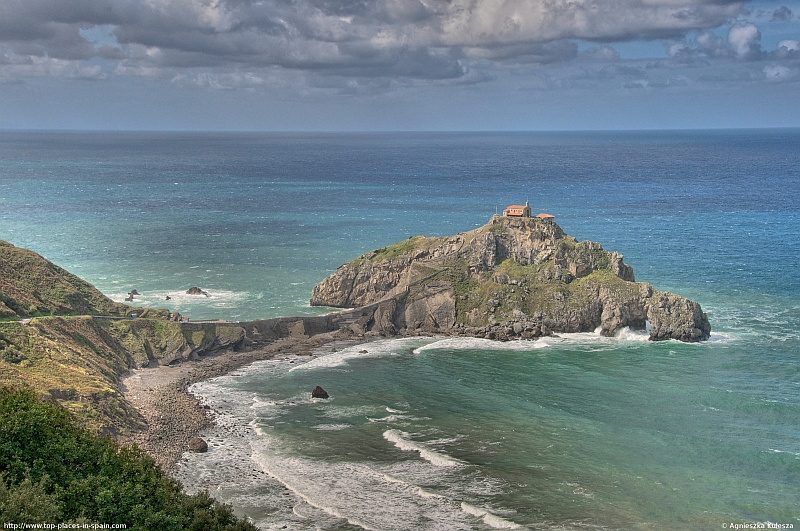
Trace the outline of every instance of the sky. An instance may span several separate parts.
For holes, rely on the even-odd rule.
[[[800,0],[747,2],[724,0],[0,0],[0,129],[252,131],[578,130],[800,127]]]

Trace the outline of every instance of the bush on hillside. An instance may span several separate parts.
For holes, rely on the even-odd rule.
[[[33,391],[2,388],[0,392],[0,522],[31,523],[66,523],[126,524],[127,529],[162,531],[256,531],[253,525],[236,517],[229,506],[217,502],[205,492],[190,496],[184,493],[180,484],[165,474],[153,461],[136,447],[121,446],[107,438],[101,438],[77,426],[70,413],[54,402],[39,401]]]

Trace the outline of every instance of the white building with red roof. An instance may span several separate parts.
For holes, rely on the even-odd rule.
[[[524,206],[520,205],[511,205],[503,210],[503,216],[512,217],[520,217],[531,218],[531,210],[527,201]]]

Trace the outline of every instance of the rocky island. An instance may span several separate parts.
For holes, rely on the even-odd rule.
[[[311,297],[311,305],[350,308],[351,328],[355,333],[376,332],[386,336],[401,333],[447,333],[502,340],[514,338],[533,338],[561,332],[587,332],[599,329],[603,335],[611,336],[626,327],[636,330],[648,329],[652,341],[674,339],[686,342],[703,341],[710,336],[710,324],[699,304],[678,295],[657,290],[649,284],[635,281],[633,270],[619,253],[606,251],[599,243],[578,240],[565,234],[552,218],[494,216],[487,224],[474,230],[447,237],[414,237],[365,254],[342,266],[315,287]]]

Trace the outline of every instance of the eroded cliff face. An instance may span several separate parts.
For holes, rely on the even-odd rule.
[[[554,221],[534,218],[514,218],[494,216],[486,226],[450,237],[428,238],[418,236],[366,254],[341,267],[313,289],[311,305],[362,309],[361,317],[353,322],[354,331],[373,331],[390,334],[400,331],[449,332],[499,339],[516,337],[531,338],[554,333],[592,331],[599,327],[604,335],[612,335],[624,328],[643,329],[650,323],[650,340],[677,339],[683,341],[699,341],[709,338],[710,324],[698,304],[677,295],[658,291],[648,284],[635,282],[632,268],[623,262],[622,255],[604,250],[599,243],[587,241],[580,242],[565,234]]]

